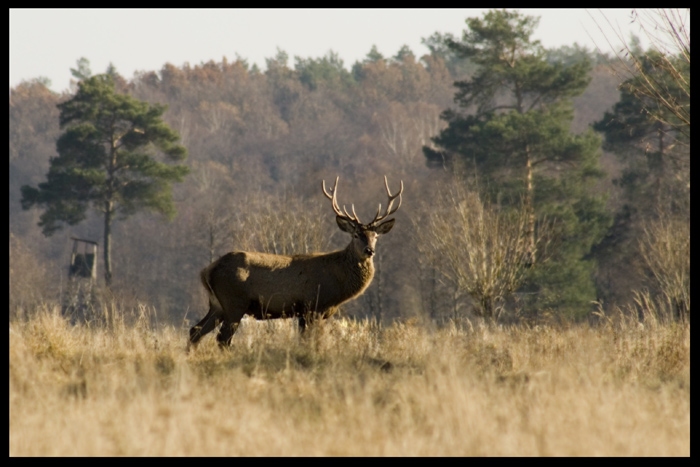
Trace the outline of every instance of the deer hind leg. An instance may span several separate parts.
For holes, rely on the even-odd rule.
[[[190,329],[190,337],[189,341],[191,345],[196,345],[199,341],[203,337],[214,329],[223,319],[223,313],[221,309],[213,304],[210,304],[210,308],[208,313],[203,319]]]

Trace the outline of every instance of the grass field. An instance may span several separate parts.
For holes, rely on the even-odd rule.
[[[471,322],[437,328],[410,321],[386,326],[369,321],[332,320],[301,338],[291,321],[243,322],[230,351],[220,351],[209,335],[194,352],[186,352],[186,328],[153,326],[149,309],[135,310],[132,320],[120,316],[104,327],[70,326],[55,308],[47,307],[10,321],[10,456],[568,456],[688,456],[690,452],[690,324],[617,323],[594,327],[588,325],[496,327]]]

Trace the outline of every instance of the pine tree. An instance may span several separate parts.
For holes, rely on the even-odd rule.
[[[444,111],[442,117],[449,125],[433,140],[438,149],[423,147],[429,165],[445,167],[455,172],[476,176],[503,200],[517,200],[522,197],[530,214],[528,233],[533,265],[539,263],[535,250],[536,217],[547,216],[553,220],[560,236],[560,247],[545,267],[534,268],[528,287],[534,310],[551,309],[569,316],[582,315],[595,297],[592,260],[584,260],[591,247],[602,235],[607,220],[602,199],[589,191],[590,185],[602,175],[598,165],[600,139],[590,130],[581,134],[572,134],[570,128],[573,118],[571,98],[582,93],[590,81],[591,63],[585,56],[566,65],[560,62],[550,63],[539,41],[530,39],[540,19],[504,10],[494,10],[485,14],[483,19],[470,17],[461,42],[447,38],[447,46],[461,57],[471,60],[478,68],[470,78],[456,83],[455,101],[460,109]]]
[[[45,236],[50,236],[65,224],[76,225],[86,218],[87,208],[91,206],[104,216],[104,256],[106,285],[110,287],[112,280],[111,255],[111,227],[116,215],[125,218],[141,210],[149,210],[172,218],[175,214],[171,193],[172,182],[181,182],[189,169],[184,165],[163,163],[156,160],[163,157],[174,162],[183,161],[187,155],[187,149],[178,143],[179,135],[161,120],[166,106],[139,101],[125,94],[117,94],[113,77],[107,73],[87,78],[80,82],[78,91],[73,98],[59,105],[61,128],[65,130],[56,143],[57,157],[52,158],[46,182],[40,183],[37,188],[26,185],[21,187],[23,208],[40,207],[44,209],[39,222]]]

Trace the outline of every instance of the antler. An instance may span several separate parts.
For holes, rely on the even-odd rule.
[[[356,213],[354,208],[354,204],[351,205],[352,215],[349,214],[345,206],[343,206],[343,211],[341,211],[338,205],[337,200],[337,186],[339,178],[340,177],[336,177],[334,186],[331,190],[331,195],[326,191],[325,180],[322,181],[322,187],[324,195],[332,201],[332,207],[335,213],[340,217],[356,222],[358,224],[362,224],[358,217]]]
[[[380,216],[381,208],[381,204],[379,204],[378,210],[376,215],[374,219],[370,222],[370,226],[374,225],[388,217],[390,215],[394,213],[399,209],[401,205],[402,199],[401,195],[404,187],[402,180],[401,183],[400,190],[393,196],[389,190],[387,178],[388,177],[384,176],[385,185],[388,197],[388,203],[386,211],[383,215]],[[398,196],[399,202],[397,206],[392,211],[392,206],[394,201]]]
[[[390,215],[394,213],[400,208],[402,200],[403,182],[402,180],[401,183],[400,190],[394,195],[391,194],[386,176],[384,176],[385,185],[388,197],[388,204],[385,213],[381,215],[381,202],[379,205],[377,213],[372,221],[366,225],[373,226],[385,219]],[[337,202],[337,186],[339,177],[336,177],[335,183],[332,189],[330,189],[330,194],[326,189],[325,184],[325,180],[322,181],[322,187],[324,195],[332,201],[332,207],[334,211],[338,216],[355,222],[358,224],[362,224],[357,215],[353,203],[351,206],[352,216],[347,210],[344,205],[341,212]],[[396,198],[399,198],[399,204],[393,209],[391,209]]]

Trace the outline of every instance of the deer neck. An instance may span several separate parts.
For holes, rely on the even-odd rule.
[[[347,266],[347,269],[353,280],[347,282],[350,282],[361,291],[362,291],[368,286],[372,279],[375,271],[372,257],[366,258],[361,257],[355,253],[352,243],[344,250],[344,255]]]

